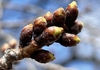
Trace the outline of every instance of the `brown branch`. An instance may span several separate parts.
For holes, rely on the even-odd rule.
[[[30,53],[31,54],[37,50],[38,48],[39,50],[39,48],[33,39],[32,41],[29,45],[24,48],[14,49],[10,49],[10,48],[6,50],[4,55],[0,60],[0,69],[5,69],[3,70],[7,69],[11,69],[12,67],[12,63],[15,61],[20,60],[24,58],[29,58],[30,57]]]
[[[22,58],[30,57],[30,53],[31,54],[37,50],[39,49],[39,47],[33,39],[30,44],[26,47],[24,48],[20,48],[20,50]]]

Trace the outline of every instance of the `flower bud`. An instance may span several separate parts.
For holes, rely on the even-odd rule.
[[[45,18],[43,17],[39,17],[35,19],[34,24],[33,30],[34,32],[34,37],[36,35],[37,36],[41,34],[46,28],[47,26],[47,22]]]
[[[60,26],[60,27],[65,23],[65,19],[66,13],[65,15],[65,11],[62,7],[60,8],[59,8],[54,12],[53,17],[53,22],[55,26]]]
[[[47,27],[52,26],[53,26],[53,25],[52,21],[53,17],[52,13],[48,12],[44,15],[45,20],[46,18],[47,23]]]
[[[63,34],[59,40],[60,41],[56,41],[58,42],[62,45],[67,47],[68,46],[75,46],[80,42],[80,38],[77,36],[73,34],[72,34],[67,33]]]
[[[74,34],[78,34],[80,31],[81,33],[81,31],[83,27],[83,22],[79,21],[76,21],[73,23],[74,25],[70,27],[68,32]]]
[[[37,44],[42,46],[53,43],[55,41],[60,37],[63,31],[63,28],[55,26],[50,26],[52,27],[49,27],[43,31],[41,35],[36,38],[35,40],[37,43]]]
[[[25,26],[22,30],[20,36],[20,42],[19,43],[22,48],[26,46],[31,42],[33,31],[33,24],[29,24]]]
[[[46,63],[54,60],[55,59],[54,54],[53,54],[46,50],[38,50],[29,56],[31,57],[31,58],[36,60],[37,61],[41,63]]]
[[[10,46],[8,43],[5,43],[1,46],[1,50],[4,55],[5,50],[6,50],[11,47]]]
[[[11,39],[8,43],[10,46],[10,48],[15,48],[17,44],[16,40],[15,39]]]
[[[65,9],[66,13],[66,25],[69,26],[73,25],[73,23],[76,19],[78,15],[78,10],[77,5],[75,1],[73,1],[73,2],[69,4],[67,8]]]

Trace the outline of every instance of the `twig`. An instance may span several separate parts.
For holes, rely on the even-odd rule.
[[[0,69],[5,69],[3,70],[7,69],[11,69],[12,68],[12,64],[14,61],[21,60],[21,59],[30,57],[30,53],[31,54],[36,51],[39,47],[37,45],[34,40],[29,44],[31,45],[28,45],[28,46],[24,48],[14,49],[10,49],[10,48],[6,50],[4,55],[0,60]],[[30,50],[31,50],[31,51],[30,52]]]

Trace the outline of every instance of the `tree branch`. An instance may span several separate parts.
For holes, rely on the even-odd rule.
[[[7,69],[11,69],[12,67],[12,63],[15,61],[20,60],[24,58],[29,58],[30,57],[30,53],[31,54],[37,50],[38,48],[38,47],[34,40],[32,40],[32,42],[27,46],[25,48],[13,49],[10,48],[6,50],[4,55],[3,56],[0,60],[0,69],[5,69],[3,70]]]

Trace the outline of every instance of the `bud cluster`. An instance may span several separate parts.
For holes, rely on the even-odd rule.
[[[76,21],[78,14],[78,9],[77,5],[75,1],[74,1],[68,5],[69,6],[65,8],[67,9],[63,9],[62,7],[57,9],[58,10],[55,10],[53,14],[49,12],[47,12],[44,16],[36,18],[33,23],[30,24],[24,27],[21,32],[20,36],[20,40],[19,45],[20,43],[20,48],[24,48],[27,47],[27,44],[28,46],[33,39],[39,47],[40,49],[39,49],[32,53],[30,55],[31,58],[34,59],[39,62],[44,63],[48,62],[54,59],[54,55],[48,51],[44,50],[41,49],[43,46],[48,45],[48,46],[55,42],[56,42],[62,45],[63,46],[67,47],[68,46],[73,46],[77,45],[80,41],[80,38],[76,35],[80,32],[81,32],[82,27],[83,29],[83,23],[77,20]]]

